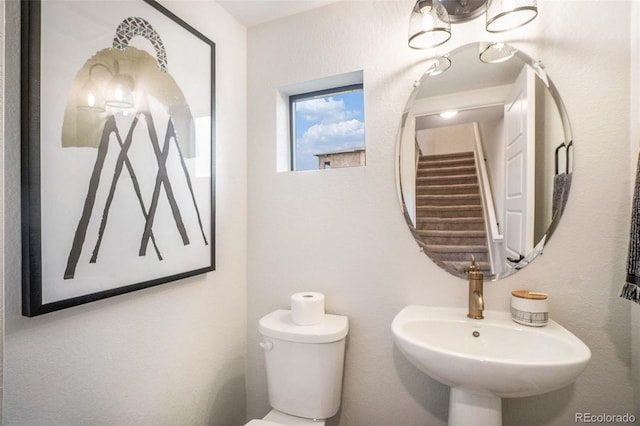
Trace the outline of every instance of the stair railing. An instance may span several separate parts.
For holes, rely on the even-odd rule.
[[[477,122],[474,123],[475,145],[474,155],[478,171],[479,186],[485,219],[485,232],[488,238],[488,242],[489,260],[494,274],[502,270],[501,257],[497,254],[501,252],[504,241],[504,236],[500,231],[495,211],[495,207],[486,165],[484,159],[485,158],[479,126]]]

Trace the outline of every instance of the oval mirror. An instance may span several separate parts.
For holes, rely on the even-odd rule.
[[[473,43],[459,48],[436,60],[430,60],[426,72],[414,89],[404,112],[398,142],[398,186],[405,218],[419,246],[435,263],[456,276],[464,277],[473,256],[489,281],[508,276],[530,263],[539,255],[557,225],[566,203],[571,183],[573,166],[573,144],[568,117],[557,91],[540,64],[513,47],[499,43]]]

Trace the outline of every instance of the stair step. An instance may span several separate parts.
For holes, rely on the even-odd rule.
[[[474,151],[466,151],[464,152],[459,152],[442,154],[438,154],[420,155],[420,159],[427,158],[425,159],[438,160],[456,159],[465,158],[474,158]]]
[[[432,237],[468,237],[472,238],[481,237],[485,237],[485,232],[482,230],[422,230],[418,232],[423,236]]]
[[[479,245],[486,246],[487,240],[485,236],[473,237],[466,236],[454,237],[424,236],[419,232],[420,237],[426,244],[431,245],[446,246],[444,245],[465,246],[472,246]]]
[[[475,230],[480,231],[484,231],[484,218],[467,218],[463,217],[451,218],[446,218],[426,217],[424,218],[417,218],[417,231],[428,230],[465,230],[470,231]]]
[[[430,256],[444,262],[460,262],[469,265],[471,261],[471,256],[473,255],[477,262],[489,262],[488,252],[486,246],[437,246],[429,244],[424,246],[425,252]]]
[[[416,215],[418,220],[425,217],[448,218],[456,218],[463,217],[467,218],[474,217],[482,218],[483,216],[482,205],[458,205],[456,206],[416,206]]]
[[[487,251],[486,245],[441,245],[427,244],[427,249],[432,252],[439,253],[464,253],[462,254],[471,253],[477,253],[481,254]]]
[[[472,204],[479,205],[481,204],[481,198],[479,194],[471,193],[469,194],[433,194],[416,195],[416,205],[421,206],[427,205],[438,206],[456,206]]]
[[[467,166],[453,167],[449,166],[443,167],[421,167],[419,166],[417,174],[418,177],[443,176],[470,175],[476,175],[476,169],[475,164],[471,166]]]
[[[475,166],[475,159],[473,156],[468,158],[453,158],[435,159],[430,156],[420,156],[418,161],[418,165],[424,167],[432,167],[436,168],[445,167],[450,167]]]
[[[456,175],[436,176],[418,176],[416,179],[416,186],[443,185],[470,184],[478,184],[476,173],[472,174],[460,174]]]
[[[475,183],[471,183],[451,184],[453,185],[445,184],[417,185],[416,190],[417,195],[435,195],[472,194],[479,194],[479,186],[477,182]]]

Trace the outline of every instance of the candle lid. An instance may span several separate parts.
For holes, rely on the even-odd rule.
[[[519,298],[537,300],[546,300],[549,296],[545,293],[535,292],[524,290],[515,290],[517,291],[512,291],[512,295]]]

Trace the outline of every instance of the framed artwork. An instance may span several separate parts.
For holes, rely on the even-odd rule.
[[[215,43],[153,0],[61,2],[22,1],[22,201],[23,316],[34,316],[215,270]]]

